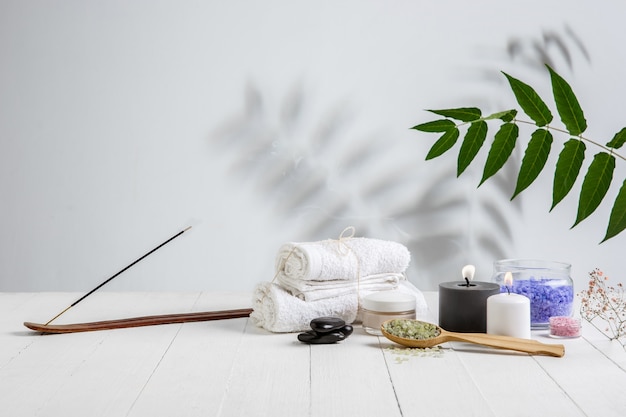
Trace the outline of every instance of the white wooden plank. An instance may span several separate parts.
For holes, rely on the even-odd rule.
[[[626,371],[626,348],[617,340],[610,340],[607,335],[606,335],[589,323],[583,320],[582,323],[581,337],[590,343],[601,352],[617,366]],[[626,338],[622,338],[621,342],[626,344]]]
[[[328,345],[310,345],[311,365],[311,416],[362,416],[366,415],[379,416],[400,416],[401,412],[390,379],[388,370],[376,336],[365,333],[359,326],[350,337],[340,343]]]
[[[218,416],[222,400],[225,395],[226,385],[233,367],[238,360],[247,318],[203,323],[188,323],[182,326],[176,338],[141,391],[127,416],[153,416],[157,415],[174,416]]]
[[[31,345],[39,340],[40,335],[29,330],[23,324],[24,321],[29,321],[35,317],[47,317],[46,321],[53,317],[48,311],[56,311],[58,303],[63,302],[64,298],[70,299],[71,295],[54,293],[2,293],[0,296],[0,370],[4,367]]]
[[[240,346],[233,346],[237,351],[237,357],[228,380],[224,382],[224,396],[219,407],[218,416],[229,417],[233,416],[258,417],[266,416],[271,417],[309,415],[311,395],[310,388],[310,347],[299,342],[294,334],[273,334],[256,327],[248,320]]]
[[[16,416],[54,415],[76,416],[93,415],[95,409],[99,415],[107,415],[111,410],[113,415],[125,415],[166,351],[181,325],[161,326],[59,335],[36,336],[38,341],[32,344],[0,371],[0,391],[3,397],[0,402],[7,415]],[[136,312],[144,309],[140,306],[143,297],[123,297],[104,294],[95,298],[92,307],[101,309],[100,313],[114,310],[109,306],[114,305],[118,310]],[[155,295],[150,297],[149,309],[156,300],[162,303],[161,308],[180,308],[185,305],[187,312],[197,299],[198,294],[190,294],[185,297],[178,295],[168,302],[167,297]]]
[[[251,308],[252,304],[252,296],[250,292],[226,292],[213,291],[209,292],[203,292],[198,299],[194,307],[194,311],[209,311],[234,309]]]
[[[561,416],[581,416],[585,415],[558,384],[551,378],[535,360],[533,356],[522,353],[494,349],[455,342],[451,343],[465,370],[471,374],[473,382],[489,404],[495,415],[504,417],[511,416],[525,416],[532,417],[540,415]],[[577,359],[566,356],[562,358],[550,357],[545,360],[552,362],[560,361],[564,364]]]
[[[422,353],[417,349],[406,349],[381,338],[381,343],[389,369],[391,377],[403,416],[478,416],[483,417],[496,416],[491,406],[474,384],[473,376],[464,366],[457,353],[449,349],[443,349],[441,356],[430,353]]]
[[[272,334],[257,328],[245,319],[238,319],[42,337],[22,327],[23,320],[45,320],[76,299],[76,294],[0,294],[0,408],[2,415],[21,416],[53,415],[76,416],[162,415],[271,416],[395,415],[410,416],[427,415],[536,416],[626,416],[626,399],[624,395],[626,353],[618,343],[609,341],[592,328],[583,327],[583,338],[558,340],[544,337],[545,332],[533,332],[533,337],[545,343],[565,343],[565,358],[530,356],[451,342],[442,357],[410,356],[396,364],[396,351],[380,349],[398,346],[382,338],[366,335],[358,327],[350,338],[337,345],[308,346],[297,341],[295,334]],[[125,293],[119,294],[102,292],[71,310],[59,322],[98,320],[141,315],[240,308],[249,306],[249,294],[207,293]],[[436,293],[427,293],[431,308],[436,308]]]
[[[74,371],[98,346],[106,336],[103,334],[85,334],[80,337],[76,335],[63,335],[62,337],[36,336],[39,340],[31,345],[17,357],[0,370],[0,401],[3,411],[12,416],[25,416],[46,415],[46,404],[56,398],[68,398],[68,396],[84,394],[82,389],[73,393],[63,393],[64,387],[71,378]]]
[[[540,365],[582,410],[587,416],[610,417],[622,417],[626,415],[626,396],[624,396],[624,387],[626,387],[626,372],[585,339],[562,339],[565,346],[567,360],[552,360],[548,358],[538,356],[534,358]]]
[[[247,319],[242,318],[199,323],[187,323],[181,329],[130,410],[129,416],[165,415],[170,416],[212,416],[218,414],[232,368],[239,357]],[[245,308],[249,302],[249,294],[210,294],[204,293],[193,309],[203,311],[240,308]]]
[[[25,303],[30,299],[37,297],[41,295],[40,293],[17,293],[0,292],[0,321],[6,320],[10,313]]]

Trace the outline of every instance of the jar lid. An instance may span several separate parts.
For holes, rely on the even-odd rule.
[[[416,296],[397,290],[389,290],[372,293],[364,297],[362,303],[362,307],[367,310],[383,312],[399,312],[415,310],[416,304]]]

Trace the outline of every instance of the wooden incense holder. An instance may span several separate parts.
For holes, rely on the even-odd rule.
[[[44,324],[28,322],[24,322],[25,326],[32,330],[48,334],[70,333],[105,330],[149,326],[155,325],[180,323],[206,321],[248,317],[253,309],[244,309],[229,310],[173,314],[147,316],[114,320],[71,324]]]

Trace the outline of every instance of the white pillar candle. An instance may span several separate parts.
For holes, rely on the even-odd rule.
[[[519,294],[512,293],[508,292],[490,296],[487,300],[487,334],[501,335],[521,338],[530,339],[530,302],[529,298]],[[508,288],[512,283],[512,274],[508,271],[505,275],[505,284]]]

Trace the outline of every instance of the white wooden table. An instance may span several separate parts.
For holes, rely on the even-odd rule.
[[[562,358],[529,355],[456,343],[445,344],[439,354],[400,350],[386,339],[368,335],[357,327],[353,335],[339,344],[308,346],[297,341],[295,334],[272,334],[256,327],[246,318],[83,333],[42,336],[23,327],[22,321],[45,322],[81,295],[65,293],[0,293],[0,416],[8,416],[294,416],[600,416],[626,416],[626,353],[618,342],[611,342],[589,326],[584,326],[582,339],[555,340],[535,331],[532,338],[548,343],[565,343],[566,355]],[[99,293],[94,294],[59,318],[57,323],[103,320],[144,315],[249,307],[249,294],[221,293]],[[432,312],[436,312],[437,293],[425,293]]]

